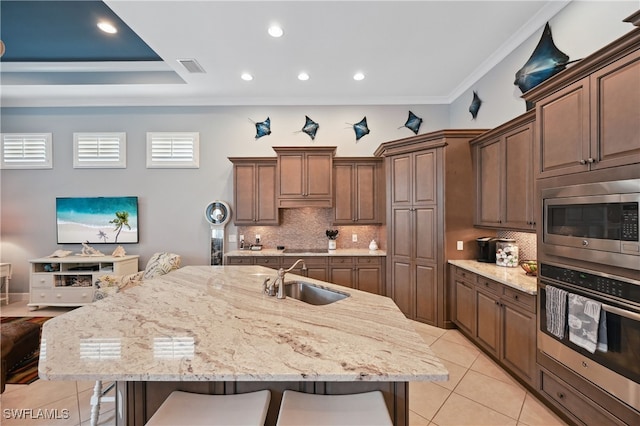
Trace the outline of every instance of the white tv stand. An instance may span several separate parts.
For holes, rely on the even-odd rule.
[[[48,257],[30,260],[31,265],[30,272],[30,299],[28,306],[31,311],[44,306],[59,306],[72,307],[79,306],[93,302],[96,281],[99,276],[107,274],[122,275],[132,274],[138,272],[138,255],[127,255],[122,257],[104,256],[87,256],[71,255],[63,258]]]

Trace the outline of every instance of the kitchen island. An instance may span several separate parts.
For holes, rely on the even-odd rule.
[[[263,294],[262,285],[265,278],[275,279],[275,270],[253,265],[249,266],[189,266],[146,282],[142,285],[52,319],[44,324],[39,372],[40,378],[48,380],[100,380],[117,382],[117,424],[143,425],[173,390],[220,394],[240,393],[269,388],[273,392],[267,423],[274,425],[282,391],[289,389],[312,393],[335,394],[382,390],[394,424],[408,425],[408,381],[446,381],[448,372],[391,299],[349,288],[350,297],[327,305],[316,306],[292,298],[280,299]],[[342,291],[343,287],[288,273],[287,280],[300,280]]]

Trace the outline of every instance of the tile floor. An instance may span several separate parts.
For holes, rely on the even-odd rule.
[[[483,425],[546,426],[566,424],[548,409],[457,330],[445,330],[415,322],[415,329],[431,347],[450,372],[450,381],[437,383],[419,382],[410,384],[410,426]],[[3,426],[24,425],[89,425],[90,403],[94,382],[54,382],[38,380],[30,385],[9,385],[0,397],[0,422]],[[0,307],[0,316],[54,316],[68,311],[63,308],[49,308],[36,311],[28,311],[25,300]],[[59,419],[13,419],[10,409],[33,409],[33,418],[39,409],[49,409],[49,413],[58,414]],[[104,403],[101,408],[99,425],[115,425],[114,403]]]

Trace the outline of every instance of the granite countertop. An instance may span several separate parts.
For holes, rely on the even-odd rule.
[[[286,253],[282,250],[270,249],[263,249],[261,250],[233,250],[225,253],[225,256],[281,256],[298,257],[302,256],[306,257],[311,256],[386,256],[386,250],[352,249],[344,249],[328,250],[321,252],[288,253]]]
[[[474,260],[449,260],[449,263],[460,267],[474,273],[499,282],[503,284],[532,295],[537,295],[537,277],[526,275],[525,271],[520,267],[515,268],[498,266],[494,263],[485,263]]]
[[[53,318],[44,324],[39,366],[39,378],[53,380],[182,381],[444,381],[448,379],[447,370],[391,299],[349,288],[350,297],[328,305],[315,306],[290,298],[281,300],[262,293],[263,279],[275,277],[273,269],[253,265],[248,266],[187,266],[128,290]],[[299,279],[344,291],[343,287],[287,273],[287,280]]]

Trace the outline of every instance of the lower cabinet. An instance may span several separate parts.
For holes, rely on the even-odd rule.
[[[536,296],[523,292],[455,266],[451,265],[451,287],[453,291],[453,322],[470,338],[505,367],[534,388],[536,384],[536,329],[537,325],[536,308]]]

